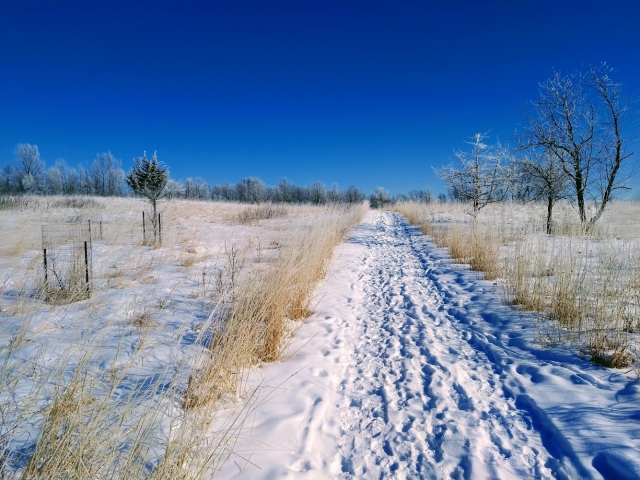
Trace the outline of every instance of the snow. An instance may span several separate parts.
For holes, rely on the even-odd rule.
[[[313,478],[640,478],[640,382],[634,373],[597,367],[567,348],[543,348],[537,343],[533,315],[505,306],[498,286],[455,263],[396,212],[370,212],[348,241],[339,248],[326,281],[316,289],[317,310],[299,330],[288,351],[290,356],[282,363],[263,365],[252,373],[247,385],[258,390],[251,399],[255,406],[229,460],[215,476],[232,479]]]
[[[147,474],[157,465],[169,434],[179,426],[186,414],[181,405],[190,376],[198,361],[208,353],[209,334],[205,326],[218,306],[218,281],[227,282],[228,249],[237,248],[243,275],[269,264],[282,244],[301,229],[327,218],[328,209],[307,206],[291,207],[288,216],[241,226],[236,217],[248,206],[205,202],[168,202],[163,205],[165,231],[163,247],[156,249],[140,246],[139,218],[144,202],[130,199],[110,199],[92,209],[77,210],[50,206],[54,201],[37,199],[33,208],[25,211],[3,210],[0,214],[0,476],[19,477],[41,431],[44,417],[55,395],[80,371],[88,376],[76,398],[105,398],[111,389],[115,392],[100,417],[87,408],[81,420],[86,423],[108,417],[93,434],[88,427],[82,431],[109,452],[116,440],[125,450],[137,433],[127,422],[137,422],[150,430],[142,440],[151,452],[147,456]],[[93,241],[93,290],[91,298],[65,305],[52,305],[38,300],[34,290],[42,279],[41,225],[73,221],[86,222],[87,217],[104,219],[104,238]],[[83,461],[98,463],[100,459],[84,457]],[[121,423],[111,420],[125,417]]]
[[[316,289],[315,313],[301,325],[282,362],[262,365],[251,372],[244,405],[249,413],[229,459],[215,477],[241,479],[300,478],[640,478],[640,384],[635,371],[604,369],[579,358],[577,347],[541,348],[533,315],[506,306],[500,286],[457,264],[396,213],[373,211],[337,251],[326,280]],[[94,242],[94,293],[91,299],[59,307],[39,304],[30,295],[40,267],[39,238],[25,235],[40,228],[45,212],[0,214],[0,333],[2,362],[11,353],[14,385],[3,389],[22,402],[36,402],[24,407],[10,398],[0,398],[8,408],[3,426],[14,429],[11,448],[25,448],[32,444],[57,380],[71,376],[73,367],[86,356],[95,375],[119,374],[117,394],[129,400],[137,415],[154,408],[164,412],[155,431],[160,443],[172,422],[179,422],[180,393],[199,354],[206,349],[201,329],[211,312],[216,273],[226,264],[225,246],[237,243],[251,268],[258,268],[292,232],[313,222],[317,213],[311,210],[249,226],[234,223],[241,206],[192,203],[187,214],[178,205],[167,203],[167,246],[158,250],[125,243],[127,231],[113,231],[118,240]],[[131,219],[114,215],[124,207],[107,205],[98,212],[105,221],[105,237],[114,227],[136,222],[140,211],[123,203]],[[152,393],[171,384],[176,393],[158,401]],[[151,325],[134,328],[132,320],[146,313]],[[45,213],[64,221],[65,211],[52,210]],[[11,343],[24,323],[25,335],[19,342]],[[27,412],[12,424],[10,415]],[[243,403],[228,410],[241,412]],[[20,237],[19,247],[8,241]]]

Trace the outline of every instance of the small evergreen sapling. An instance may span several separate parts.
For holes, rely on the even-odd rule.
[[[154,241],[156,244],[158,240],[157,201],[161,198],[169,176],[168,168],[164,167],[157,159],[157,153],[155,151],[151,160],[147,159],[145,151],[143,157],[139,157],[137,161],[134,161],[134,165],[132,169],[126,177],[126,183],[135,193],[148,199],[152,206],[153,212]]]

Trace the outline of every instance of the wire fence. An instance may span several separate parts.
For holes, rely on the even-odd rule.
[[[95,219],[66,224],[41,225],[42,236],[43,270],[44,276],[43,287],[46,297],[55,301],[74,301],[91,296],[93,269],[93,256],[92,247],[94,241],[109,245],[154,246],[161,246],[163,236],[162,217],[159,212],[155,218],[143,211],[140,222],[106,222],[101,219]]]
[[[161,213],[157,214],[155,225],[152,219],[152,215],[143,211],[139,221],[111,221],[100,218],[94,218],[87,220],[88,228],[90,229],[92,241],[112,245],[149,246],[161,246],[164,232]]]
[[[91,293],[92,263],[92,243],[90,222],[77,224],[66,224],[42,225],[42,247],[43,255],[44,287],[47,297],[55,299],[74,299],[88,298]]]

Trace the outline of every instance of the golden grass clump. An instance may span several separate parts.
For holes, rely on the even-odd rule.
[[[237,221],[241,224],[246,225],[258,222],[260,220],[279,218],[285,217],[289,214],[289,209],[286,205],[278,204],[266,203],[247,207],[240,212],[237,216]]]

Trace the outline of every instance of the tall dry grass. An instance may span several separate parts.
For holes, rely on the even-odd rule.
[[[405,216],[411,223],[419,227],[424,235],[430,236],[436,245],[448,249],[451,258],[458,263],[467,264],[475,271],[482,272],[485,279],[490,280],[496,279],[499,274],[499,249],[502,239],[494,224],[485,225],[474,222],[469,218],[462,217],[461,221],[444,226],[435,224],[432,220],[434,211],[427,205],[411,202],[396,204],[393,209]]]
[[[519,205],[498,205],[483,212],[475,223],[464,217],[464,207],[457,205],[428,205],[408,203],[397,205],[396,209],[416,225],[438,245],[447,248],[454,261],[471,265],[472,269],[485,272],[486,279],[501,279],[508,302],[525,310],[538,312],[536,323],[540,342],[545,345],[571,344],[580,346],[583,353],[596,363],[610,367],[627,367],[638,360],[637,345],[640,328],[640,305],[638,287],[640,279],[640,225],[629,223],[629,217],[640,212],[640,205],[632,202],[616,202],[587,237],[581,225],[574,220],[569,206],[564,205],[557,214],[551,235],[545,235],[541,212]]]
[[[248,371],[262,361],[277,361],[296,327],[296,321],[311,312],[311,295],[317,281],[323,277],[334,248],[362,217],[366,208],[318,207],[292,207],[286,217],[267,218],[260,227],[238,225],[238,215],[245,206],[196,202],[169,202],[163,205],[166,233],[163,249],[144,248],[137,239],[129,243],[129,223],[138,222],[141,203],[122,199],[71,202],[63,199],[42,199],[37,205],[0,211],[0,220],[7,234],[0,242],[0,264],[13,274],[0,281],[0,478],[201,478],[211,475],[233,452],[234,439],[241,433],[251,400],[235,409],[237,395],[243,392]],[[39,266],[37,253],[40,222],[81,220],[98,215],[105,220],[105,236],[94,244],[94,283],[91,297],[62,305],[43,302],[37,294]]]
[[[238,221],[242,224],[250,224],[258,222],[260,220],[271,219],[285,217],[288,215],[289,210],[287,206],[282,204],[277,204],[266,203],[262,204],[249,206],[242,210],[238,215]]]
[[[190,379],[184,403],[185,409],[210,404],[228,392],[235,393],[242,385],[248,368],[262,361],[273,362],[280,358],[295,327],[291,321],[304,318],[311,313],[311,300],[314,287],[324,276],[334,248],[343,241],[348,232],[360,221],[366,210],[364,206],[354,207],[334,206],[329,209],[330,216],[318,217],[306,230],[292,233],[269,267],[254,272],[232,293],[234,299],[215,326],[214,340],[209,351],[202,360],[202,366]]]

